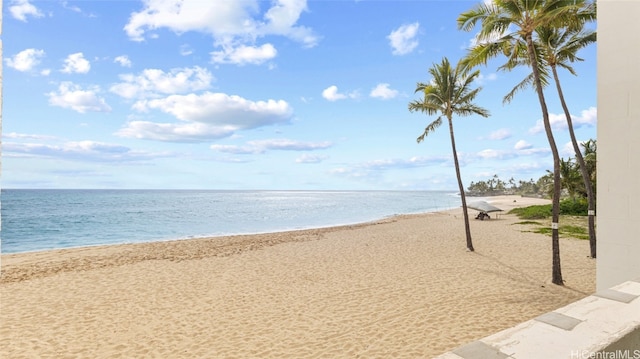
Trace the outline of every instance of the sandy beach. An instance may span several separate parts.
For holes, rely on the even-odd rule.
[[[595,292],[595,260],[589,259],[589,241],[561,237],[561,257],[565,287],[551,285],[551,237],[529,232],[516,216],[505,214],[510,208],[549,201],[515,196],[491,197],[490,202],[506,211],[485,221],[472,220],[477,211],[469,210],[475,252],[466,252],[462,210],[399,216],[366,224],[268,234],[97,247],[2,255],[0,286],[0,358],[411,358],[429,358],[568,304]]]

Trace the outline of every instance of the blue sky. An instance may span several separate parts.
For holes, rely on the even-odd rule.
[[[420,96],[413,93],[417,82],[429,82],[428,68],[446,56],[455,64],[473,42],[475,33],[456,30],[457,15],[477,5],[476,1],[217,0],[75,1],[5,0],[3,12],[3,72],[2,187],[7,188],[119,188],[361,190],[457,190],[448,128],[444,125],[418,145],[415,139],[434,118],[408,111],[408,103]],[[539,105],[534,91],[522,92],[510,104],[502,105],[502,97],[528,73],[524,68],[508,73],[496,71],[502,58],[483,66],[476,86],[483,86],[476,103],[488,109],[492,116],[453,118],[464,185],[498,174],[502,179],[535,180],[552,168],[552,159],[541,122]],[[571,110],[579,141],[596,137],[596,45],[581,51],[584,62],[574,64],[579,76],[561,73],[566,99]],[[573,157],[562,109],[551,86],[546,95],[558,145],[564,158]]]

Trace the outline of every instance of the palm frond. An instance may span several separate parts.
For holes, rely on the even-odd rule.
[[[442,123],[442,116],[439,116],[437,119],[432,122],[426,127],[424,131],[417,139],[417,143],[423,142],[426,137],[427,136],[438,128]]]

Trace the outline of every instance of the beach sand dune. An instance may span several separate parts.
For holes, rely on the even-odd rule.
[[[595,261],[589,258],[588,241],[561,238],[562,268],[566,286],[551,285],[551,237],[529,232],[512,214],[487,221],[470,222],[476,252],[466,252],[461,209],[435,213],[401,216],[361,225],[248,236],[86,248],[2,256],[0,324],[0,357],[7,358],[416,358],[430,357],[555,309],[591,294],[595,289]],[[503,209],[544,201],[505,195],[489,200]]]

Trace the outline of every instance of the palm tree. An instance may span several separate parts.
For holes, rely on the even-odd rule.
[[[596,258],[595,208],[595,196],[592,189],[592,185],[584,159],[575,135],[571,115],[565,100],[557,70],[558,66],[564,68],[574,75],[576,75],[575,70],[570,66],[568,62],[579,61],[583,60],[576,56],[578,50],[596,41],[596,33],[592,31],[580,31],[569,29],[557,29],[549,27],[542,27],[537,30],[540,45],[544,52],[544,56],[547,64],[551,69],[558,94],[566,119],[572,144],[583,181],[587,192],[588,206],[588,220],[590,247],[590,257]]]
[[[595,207],[595,197],[591,180],[575,134],[571,116],[562,89],[557,69],[559,67],[566,69],[572,74],[577,74],[569,62],[584,61],[576,55],[578,51],[596,41],[596,32],[579,28],[565,28],[561,29],[548,26],[542,26],[534,30],[537,36],[535,44],[536,53],[540,54],[541,66],[539,70],[544,84],[548,83],[548,72],[546,68],[550,69],[566,119],[571,140],[579,170],[586,190],[588,202],[588,215],[590,246],[590,256],[596,259]],[[533,75],[531,73],[504,98],[505,103],[511,101],[516,92],[531,84]],[[514,59],[503,66],[507,70],[516,66],[530,63],[525,53],[521,60]],[[591,12],[583,11],[582,15],[585,21],[589,20]],[[595,8],[593,8],[593,15],[595,15]],[[587,9],[592,8],[587,5]]]
[[[551,128],[548,111],[543,91],[543,79],[540,74],[540,53],[536,51],[534,44],[534,34],[536,29],[542,26],[564,26],[576,20],[576,15],[584,1],[580,0],[570,1],[546,0],[494,0],[491,4],[483,3],[468,11],[461,14],[457,20],[459,28],[468,31],[472,30],[476,24],[481,23],[480,31],[477,37],[479,43],[471,49],[463,61],[465,66],[472,67],[481,64],[486,64],[488,60],[500,54],[504,54],[508,57],[508,61],[518,61],[522,49],[526,48],[525,53],[528,57],[528,64],[532,70],[532,80],[537,94],[541,109],[545,131],[553,156],[552,236],[552,284],[563,285],[560,260],[558,225],[559,217],[559,204],[561,188],[560,169],[560,157]]]
[[[597,165],[596,167],[597,159],[597,140],[591,139],[581,144],[584,149],[584,157],[585,163],[589,173],[589,175],[593,185],[593,189],[594,193],[597,187],[595,183],[597,176]]]
[[[561,159],[561,164],[560,169],[561,175],[562,187],[566,189],[570,198],[575,201],[579,195],[581,191],[582,180],[581,175],[577,167],[573,162],[571,158],[567,159],[568,160]]]
[[[469,73],[459,64],[454,68],[449,61],[445,56],[440,64],[435,64],[428,70],[433,79],[428,83],[418,83],[415,92],[423,92],[423,99],[410,102],[408,107],[410,112],[419,111],[431,115],[440,115],[426,127],[424,131],[417,139],[418,144],[441,125],[444,116],[448,121],[455,169],[462,203],[465,228],[467,249],[474,252],[469,224],[464,186],[461,177],[455,141],[453,125],[453,115],[464,116],[475,114],[485,117],[489,117],[489,112],[485,109],[475,105],[473,101],[481,88],[471,89],[471,84],[479,74],[479,70]]]

